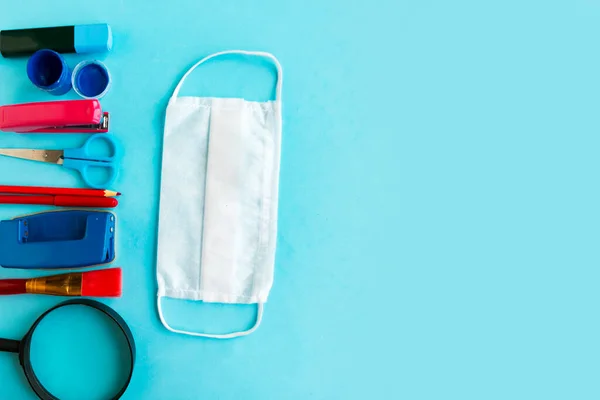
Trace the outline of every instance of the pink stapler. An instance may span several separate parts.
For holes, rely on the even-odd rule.
[[[0,131],[23,133],[107,133],[109,126],[109,112],[102,112],[99,100],[73,100],[29,103],[0,106]]]

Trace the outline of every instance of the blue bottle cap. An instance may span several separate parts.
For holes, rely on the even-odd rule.
[[[112,31],[109,24],[101,24],[74,25],[74,45],[76,53],[83,53],[106,52],[111,50],[112,46]]]
[[[85,98],[92,99],[98,99],[104,96],[108,91],[111,85],[111,77],[107,68],[102,62],[95,60],[91,61],[85,61],[81,62],[74,68],[72,76],[72,85],[77,94]]]

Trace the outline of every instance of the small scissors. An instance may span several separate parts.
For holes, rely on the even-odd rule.
[[[59,150],[27,149],[20,149],[0,148],[0,155],[30,160],[50,163],[77,170],[81,175],[85,183],[92,188],[106,188],[111,186],[118,174],[118,166],[117,159],[120,153],[118,143],[108,134],[94,134],[79,148],[75,148]],[[89,148],[92,143],[92,142],[99,140],[105,141],[109,146],[111,155],[107,156],[93,156],[89,154]],[[101,182],[94,182],[90,180],[88,171],[90,167],[96,167],[108,169],[109,175],[107,179]]]

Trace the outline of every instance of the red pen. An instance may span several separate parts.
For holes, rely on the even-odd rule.
[[[60,195],[56,196],[50,195],[34,195],[30,196],[12,195],[0,195],[0,204],[29,204],[52,205],[66,207],[83,207],[106,208],[112,208],[118,206],[118,200],[111,197],[100,197],[78,196],[66,196]]]
[[[59,195],[78,196],[101,197],[111,197],[120,195],[120,193],[115,191],[98,189],[67,188],[55,187],[29,186],[20,186],[0,185],[0,194],[39,195]]]

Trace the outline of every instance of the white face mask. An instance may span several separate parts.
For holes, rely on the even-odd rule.
[[[262,310],[273,282],[276,237],[281,131],[281,98],[282,76],[281,66],[275,57],[269,53],[234,50],[216,53],[201,60],[187,71],[175,89],[167,107],[164,137],[159,218],[157,266],[158,296],[158,310],[161,321],[166,328],[173,332],[215,338],[230,338],[250,334],[260,325]],[[177,97],[186,78],[196,67],[213,58],[230,54],[265,57],[275,64],[278,74],[275,101],[253,102],[235,98]],[[258,304],[258,312],[254,326],[246,331],[223,334],[197,333],[172,328],[165,319],[161,306],[161,298],[166,297],[208,302]]]

